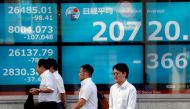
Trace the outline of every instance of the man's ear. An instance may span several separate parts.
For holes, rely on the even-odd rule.
[[[84,76],[86,77],[90,77],[89,73],[88,72],[84,72]]]
[[[125,72],[123,73],[126,78],[127,73]]]

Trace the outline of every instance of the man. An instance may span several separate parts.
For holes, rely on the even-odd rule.
[[[97,96],[97,88],[95,84],[94,83],[91,78],[94,70],[93,69],[91,65],[87,64],[83,65],[82,65],[80,69],[79,78],[81,82],[81,87],[79,93],[79,99],[75,106],[71,109],[97,109],[97,105],[98,101]]]
[[[58,93],[57,96],[58,94],[57,99],[57,109],[65,109],[66,107],[66,98],[64,84],[63,80],[61,76],[58,72],[58,65],[56,60],[52,58],[48,58],[47,60],[48,64],[48,69],[49,67],[50,73],[51,71],[56,79],[56,82],[58,90]]]
[[[113,67],[113,73],[114,79],[116,83],[117,84],[112,85],[110,90],[109,101],[109,109],[135,109],[136,101],[136,88],[126,80],[128,78],[129,70],[127,65],[123,63],[119,63],[114,66]]]
[[[56,84],[56,81],[52,73],[48,70],[47,70],[48,68],[47,61],[43,59],[40,59],[38,62],[37,67],[36,65],[36,70],[38,73],[41,79],[40,87],[38,88],[33,88],[29,91],[34,95],[39,94],[38,96],[39,106],[40,109],[56,109],[57,107],[56,101],[57,99],[56,100],[57,94],[57,86],[53,84]]]

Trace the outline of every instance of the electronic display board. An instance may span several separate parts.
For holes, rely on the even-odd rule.
[[[1,34],[0,35],[0,43],[8,43],[13,42],[11,43],[20,42],[57,42],[57,5],[54,3],[42,3],[44,4],[38,3],[0,3],[0,30]]]
[[[62,41],[65,42],[112,42],[116,41],[125,42],[142,41],[142,22],[141,24],[142,18],[142,4],[140,3],[120,2],[122,3],[68,3],[64,4],[64,2],[61,6],[62,16]]]
[[[39,59],[42,58],[47,58],[49,57],[57,59],[57,47],[55,46],[0,46],[0,55],[1,53],[0,60],[0,80],[0,85],[28,85],[39,84],[38,77],[38,75],[36,71],[36,65]]]
[[[162,44],[164,45],[147,45],[146,50],[147,48],[146,59],[146,64],[147,62],[146,69],[146,78],[145,93],[148,94],[169,94],[178,94],[180,93],[187,94],[189,93],[190,85],[190,74],[189,72],[190,68],[189,66],[190,62],[189,58],[190,50],[190,45],[186,45],[182,44],[174,45]]]
[[[188,21],[190,18],[190,14],[187,13],[187,12],[190,8],[190,2],[172,2],[168,3],[166,2],[160,3],[157,2],[153,3],[147,3],[147,14],[146,18],[147,18],[146,24],[147,30],[147,41],[159,41],[164,42],[173,41],[171,42],[179,41],[181,42],[186,41],[190,41],[189,34],[190,36],[189,28],[190,30],[190,22]],[[177,8],[177,12],[176,10]]]
[[[152,46],[147,46],[147,82],[150,83],[158,83],[156,84],[163,83],[169,84],[182,83],[190,83],[190,72],[189,74],[190,68],[190,45],[169,45],[171,46],[165,45],[150,45]]]
[[[66,86],[66,91],[69,91],[67,86],[71,87],[81,83],[78,78],[79,69],[81,65],[89,63],[94,67],[93,81],[97,84],[102,84],[109,85],[114,83],[112,72],[112,68],[116,63],[121,62],[128,64],[130,71],[128,81],[135,85],[139,93],[149,94],[146,92],[157,93],[166,93],[165,90],[179,91],[183,90],[187,90],[190,88],[189,59],[190,43],[189,35],[190,24],[188,21],[190,16],[187,12],[190,6],[190,2],[147,2],[146,7],[140,2],[118,2],[84,3],[80,3],[77,1],[74,3],[70,3],[64,3],[31,3],[0,3],[0,25],[0,51],[1,55],[0,60],[0,71],[2,72],[0,76],[0,85],[12,85],[17,87],[17,85],[28,86],[36,84],[39,84],[37,75],[35,70],[36,64],[39,58],[46,58],[51,57],[56,58],[60,56],[58,60],[64,82]],[[137,84],[141,84],[142,90],[137,87]],[[14,43],[11,45],[6,45],[10,42]],[[56,39],[59,33],[60,38]],[[143,15],[147,15],[143,20]],[[142,28],[146,26],[146,30]],[[39,43],[34,43],[32,42],[41,42]],[[45,44],[42,42],[49,42]],[[118,43],[111,43],[113,42],[120,42]],[[73,91],[76,89],[70,89]]]
[[[114,82],[113,76],[112,73],[112,67],[116,64],[120,62],[122,62],[126,63],[129,67],[129,76],[128,81],[129,81],[134,84],[142,84],[143,82],[143,61],[142,46],[136,46],[132,45],[128,46],[124,45],[118,45],[120,46],[114,45],[116,46],[63,46],[62,49],[62,65],[63,71],[62,69],[62,74],[64,81],[65,84],[80,84],[80,82],[78,76],[80,69],[81,65],[86,64],[90,64],[94,67],[94,72],[92,77],[93,81],[97,84],[113,84]]]

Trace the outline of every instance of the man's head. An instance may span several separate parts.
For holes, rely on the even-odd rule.
[[[112,71],[113,69],[113,74],[114,78],[117,83],[122,83],[128,78],[129,70],[129,69],[127,65],[123,63],[119,63],[115,65],[114,64]]]
[[[93,67],[89,64],[86,64],[82,65],[80,69],[79,78],[81,81],[87,78],[91,77],[94,71]]]
[[[50,71],[50,72],[54,73],[53,72],[57,71],[58,67],[58,64],[56,60],[52,58],[48,58],[47,60],[48,68]]]
[[[39,75],[43,73],[46,69],[48,69],[47,61],[45,59],[41,59],[37,62],[39,63],[36,65],[36,71],[37,71]]]

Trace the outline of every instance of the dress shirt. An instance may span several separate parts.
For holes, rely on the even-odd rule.
[[[44,102],[55,101],[56,103],[57,99],[57,86],[54,84],[56,84],[56,80],[52,73],[48,70],[44,71],[40,76],[41,82],[40,84],[40,88],[48,88],[54,91],[50,93],[46,93],[40,92],[38,97],[38,101],[40,102]]]
[[[113,85],[112,86],[110,90],[109,101],[109,109],[135,109],[136,101],[136,88],[126,80],[120,87],[117,83]]]
[[[64,83],[62,78],[60,74],[59,75],[58,71],[55,71],[53,74],[56,79],[56,82],[58,90],[57,99],[57,103],[61,102],[60,92],[61,93],[65,93]]]
[[[79,99],[83,98],[84,99],[86,100],[85,106],[84,104],[81,109],[97,109],[97,105],[98,101],[97,96],[97,88],[93,81],[92,82],[91,78],[88,78],[82,81],[81,82],[81,88],[79,94]]]

